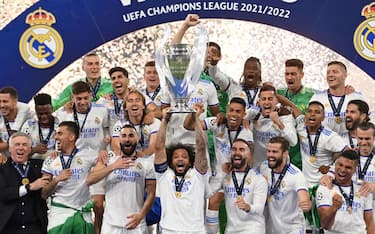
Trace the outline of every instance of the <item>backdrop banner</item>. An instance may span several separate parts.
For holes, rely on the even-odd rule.
[[[109,0],[103,1],[81,0],[41,0],[32,6],[7,25],[0,33],[0,51],[4,54],[0,58],[0,87],[6,85],[13,86],[18,90],[21,101],[27,101],[51,79],[64,68],[83,55],[97,47],[122,35],[150,26],[184,19],[188,13],[197,13],[202,18],[212,18],[235,19],[261,23],[281,28],[302,35],[328,47],[351,61],[373,78],[375,78],[375,2],[369,1],[352,1],[330,0],[315,1],[289,0],[199,0],[195,1],[185,0],[165,0],[161,1],[147,0]]]

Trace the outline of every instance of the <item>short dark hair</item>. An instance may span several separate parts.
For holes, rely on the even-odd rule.
[[[330,62],[329,62],[327,66],[336,65],[337,65],[343,68],[346,73],[347,70],[346,65],[343,63],[339,61],[332,61]]]
[[[218,50],[220,57],[221,55],[221,47],[219,46],[220,45],[215,42],[210,41],[209,43],[208,41],[208,47],[210,47],[210,46],[214,47]]]
[[[80,130],[78,126],[75,122],[71,121],[64,121],[62,122],[57,126],[62,127],[66,127],[68,131],[74,134],[76,138],[77,139],[78,139],[80,134]]]
[[[152,60],[147,62],[146,63],[144,67],[155,67],[155,62],[156,61]]]
[[[303,62],[302,61],[302,60],[294,58],[295,59],[290,59],[286,60],[285,65],[287,67],[296,67],[300,70],[303,70],[304,66]]]
[[[1,94],[10,94],[11,97],[15,99],[18,99],[18,94],[17,90],[14,87],[8,86],[1,88],[0,91]]]
[[[368,131],[366,130],[372,129],[373,131],[373,136],[375,136],[375,125],[373,123],[369,122],[364,122],[360,123],[357,127],[357,129],[363,130],[364,131]]]
[[[43,93],[38,93],[40,94],[36,94],[33,99],[34,99],[35,106],[38,105],[50,105],[52,104],[51,97],[49,94]]]
[[[360,112],[360,114],[366,114],[366,118],[365,120],[366,122],[370,121],[369,114],[369,105],[367,104],[368,103],[362,100],[356,99],[354,100],[352,100],[348,102],[348,106],[350,104],[356,105],[358,109]]]
[[[232,145],[237,142],[242,142],[246,144],[250,152],[252,152],[252,146],[249,142],[244,139],[240,138],[236,138],[233,142],[233,144]]]
[[[273,91],[275,94],[275,95],[277,94],[276,91],[275,87],[270,85],[263,85],[260,90],[259,92],[259,96],[261,92],[269,91]]]
[[[129,128],[135,130],[137,133],[137,130],[133,124],[126,124],[122,126],[121,129]]]
[[[269,143],[279,143],[281,146],[282,152],[284,152],[288,150],[289,148],[289,144],[288,139],[287,141],[284,137],[278,136],[274,137],[272,137],[269,141]]]
[[[237,103],[241,105],[246,111],[246,103],[244,99],[239,97],[234,97],[230,100],[229,104],[233,103]]]
[[[128,78],[128,74],[129,75],[127,70],[125,68],[121,67],[114,67],[109,70],[109,74],[110,76],[115,72],[119,72],[123,73],[123,75],[127,78]]]
[[[359,156],[356,151],[352,150],[346,150],[348,151],[344,151],[339,154],[338,159],[339,157],[343,157],[345,158],[356,162],[357,164],[359,160]]]
[[[88,92],[91,93],[91,89],[88,83],[84,81],[78,81],[74,83],[73,82],[72,89],[72,94],[76,95],[84,92]]]
[[[173,154],[176,150],[181,149],[182,149],[186,150],[189,156],[189,161],[191,165],[191,167],[193,167],[195,159],[195,152],[193,147],[191,146],[180,143],[175,144],[171,145],[170,146],[166,148],[167,162],[169,167],[173,166],[172,165],[172,162]]]
[[[321,107],[324,113],[325,109],[324,106],[321,102],[317,101],[311,101],[310,103],[309,101],[308,107],[310,107],[312,105],[317,105]]]

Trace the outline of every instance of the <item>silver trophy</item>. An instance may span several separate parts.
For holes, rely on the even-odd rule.
[[[176,113],[185,113],[194,112],[194,110],[187,105],[188,101],[198,82],[203,69],[205,60],[208,40],[208,34],[206,28],[200,25],[196,26],[194,45],[184,44],[174,44],[168,45],[167,43],[171,33],[170,27],[167,24],[163,29],[159,30],[156,40],[155,47],[155,65],[162,83],[166,84],[170,95],[175,102],[175,106],[171,108],[169,112]]]

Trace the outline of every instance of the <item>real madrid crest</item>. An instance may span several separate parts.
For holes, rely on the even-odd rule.
[[[375,61],[375,2],[370,3],[372,4],[367,5],[362,9],[361,16],[363,16],[367,19],[361,23],[357,28],[354,34],[353,39],[353,43],[356,50],[359,55],[365,59],[371,61]]]
[[[99,117],[95,117],[95,122],[96,124],[100,124],[100,118]]]
[[[82,159],[80,158],[75,159],[77,160],[77,164],[82,165],[83,163]]]
[[[55,29],[50,26],[56,22],[54,15],[52,13],[48,12],[40,7],[39,9],[27,15],[26,19],[26,23],[30,25],[30,28],[25,31],[22,35],[19,42],[19,49],[21,56],[26,63],[33,67],[43,69],[50,67],[57,63],[60,59],[62,55],[64,47],[62,39],[60,35]]]

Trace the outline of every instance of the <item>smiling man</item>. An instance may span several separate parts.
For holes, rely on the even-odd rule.
[[[369,107],[367,103],[365,101],[361,100],[351,100],[348,104],[345,113],[346,117],[345,118],[345,124],[347,131],[343,136],[347,141],[348,145],[352,148],[356,148],[357,146],[357,139],[356,135],[357,131],[356,130],[359,125],[364,122],[368,122],[370,120],[369,117]]]
[[[101,76],[101,64],[99,56],[95,53],[89,53],[83,57],[82,66],[82,70],[86,73],[86,77],[80,80],[87,82],[91,90],[92,94],[92,101],[96,102],[99,98],[109,93],[112,93],[113,91],[111,84],[107,79]],[[72,84],[69,84],[52,102],[53,110],[55,111],[67,103],[71,101]]]
[[[325,229],[325,233],[344,233],[369,234],[375,232],[373,218],[372,193],[365,197],[359,195],[360,185],[353,183],[352,178],[356,170],[359,158],[355,151],[348,151],[340,154],[335,163],[335,178],[332,190],[327,188],[327,187],[320,185],[317,191],[316,201],[323,228]]]
[[[267,221],[267,233],[305,233],[305,221],[303,213],[311,209],[311,203],[307,189],[305,178],[301,171],[295,166],[289,162],[288,157],[289,142],[284,137],[275,137],[270,139],[267,148],[267,161],[264,161],[260,166],[259,171],[266,179],[268,183],[268,204],[269,218]]]
[[[252,162],[252,155],[254,146],[253,143],[253,136],[251,130],[242,125],[243,119],[246,113],[246,103],[241,97],[233,97],[226,109],[226,115],[222,124],[218,124],[217,117],[208,117],[201,121],[201,123],[203,130],[212,130],[214,137],[215,158],[212,176],[210,179],[210,185],[212,189],[216,191],[217,187],[221,187],[222,181],[226,174],[223,170],[223,167],[231,162],[231,157],[230,157],[232,145],[236,139],[240,138],[247,142],[250,148],[249,157],[247,161],[251,166]],[[209,199],[208,209],[206,214],[207,218],[207,225],[208,233],[216,233],[218,229],[218,212],[220,204],[224,198],[224,194],[222,190],[220,190]],[[189,130],[194,130],[193,114],[190,114],[185,118],[184,127]],[[195,107],[201,112],[203,108],[203,104],[196,104]]]
[[[30,136],[33,142],[31,156],[33,158],[40,159],[44,159],[53,151],[55,151],[55,140],[54,138],[55,134],[55,130],[58,125],[58,119],[52,115],[52,111],[51,96],[45,93],[41,93],[34,96],[35,110],[37,118],[30,119],[25,122],[22,127],[20,131],[24,132]]]
[[[318,101],[322,103],[325,107],[325,118],[323,124],[327,127],[336,132],[340,135],[344,134],[346,130],[345,125],[345,107],[347,106],[348,102],[355,99],[364,100],[363,96],[356,92],[349,94],[345,95],[345,82],[347,75],[347,71],[346,66],[341,62],[337,61],[333,61],[328,64],[327,69],[326,80],[329,88],[327,90],[316,92],[311,99],[311,101]]]
[[[208,158],[206,154],[206,143],[204,139],[204,133],[198,118],[198,113],[195,113],[194,120],[196,138],[195,155],[192,148],[180,143],[181,139],[175,139],[176,144],[165,148],[166,134],[167,123],[170,117],[166,110],[163,110],[163,117],[157,137],[155,149],[155,157],[154,161],[157,181],[157,186],[160,197],[162,210],[160,225],[162,234],[187,233],[206,233],[204,223],[204,212],[205,202],[209,192],[208,181],[209,177],[208,168]]]
[[[145,217],[151,206],[154,200],[156,183],[153,162],[151,157],[147,158],[142,156],[136,149],[139,139],[135,127],[131,125],[124,125],[120,132],[120,137],[119,145],[121,149],[120,153],[110,152],[109,163],[107,164],[99,160],[93,170],[88,176],[87,181],[89,185],[94,184],[105,177],[106,190],[105,197],[106,203],[102,228],[100,233],[147,233]],[[146,190],[148,195],[146,200],[142,199]],[[125,196],[119,196],[119,194],[128,194]]]
[[[260,90],[258,103],[261,111],[256,117],[252,124],[254,137],[254,165],[255,167],[265,160],[268,142],[272,137],[281,136],[289,141],[290,146],[293,146],[297,144],[297,136],[295,126],[295,121],[291,113],[285,109],[277,107],[278,101],[275,88],[273,86],[265,85]]]

